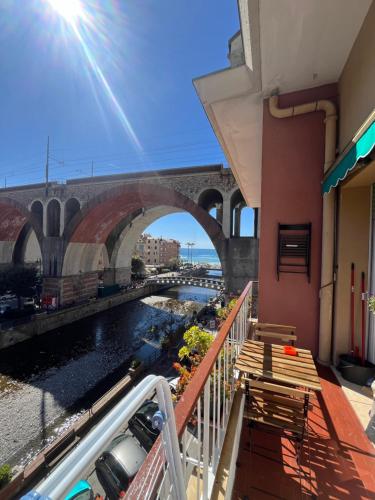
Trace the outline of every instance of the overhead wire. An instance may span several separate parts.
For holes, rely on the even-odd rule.
[[[191,129],[183,131],[176,133],[170,133],[169,131],[159,134],[154,134],[148,137],[151,143],[159,137],[168,137],[168,139],[175,137],[190,135],[201,134],[201,131],[207,130],[207,127],[198,127],[200,128]],[[25,156],[25,159],[9,160],[0,160],[0,169],[2,163],[10,164],[14,165],[17,164],[30,164],[30,159],[37,158],[45,159],[45,152],[40,150],[38,154],[33,152],[33,156],[30,158],[30,155]],[[51,148],[51,151],[60,152],[76,150],[76,147],[60,147],[56,148]],[[88,157],[91,161],[92,156],[91,152],[87,152]],[[214,140],[209,142],[215,142]]]
[[[84,168],[88,165],[87,161],[91,160],[102,165],[96,165],[96,171],[111,170],[122,170],[131,167],[137,166],[150,168],[151,165],[158,165],[168,162],[179,163],[183,162],[188,164],[198,158],[204,159],[211,155],[213,161],[224,160],[224,155],[218,143],[212,142],[198,142],[183,144],[176,144],[175,147],[166,147],[150,149],[140,158],[138,154],[95,155],[91,155],[84,158],[67,159],[63,158],[60,165],[53,165],[53,171],[64,168],[64,179],[76,173],[83,173]],[[35,172],[35,168],[42,166],[45,160],[41,158],[41,163],[32,163],[27,164],[28,168],[22,168],[22,173],[16,173],[14,170],[0,173],[0,176],[30,178],[29,172],[33,172],[32,178],[43,178],[43,174]],[[109,161],[124,164],[118,166],[101,164]],[[172,155],[166,156],[166,153],[171,153]],[[210,152],[211,149],[218,150]]]

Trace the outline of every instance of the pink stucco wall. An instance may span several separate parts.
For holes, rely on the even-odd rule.
[[[268,101],[264,101],[261,220],[259,278],[259,321],[294,325],[297,327],[298,345],[310,349],[316,354],[318,346],[319,306],[319,295],[321,252],[322,200],[321,188],[324,160],[324,112],[311,113],[295,117],[281,119],[273,118],[268,112]],[[277,247],[277,223],[298,224],[312,222],[311,265],[311,280],[309,284],[306,274],[281,274],[278,282],[276,271]],[[321,87],[280,96],[279,103],[281,108],[321,99],[337,99],[337,85],[327,85]]]

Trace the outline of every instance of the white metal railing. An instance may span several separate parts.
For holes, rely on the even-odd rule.
[[[252,296],[253,283],[249,282],[226,321],[221,328],[208,352],[198,368],[175,409],[175,416],[179,440],[185,491],[189,494],[189,498],[206,499],[210,498],[221,454],[236,387],[236,376],[234,364],[248,333],[248,320],[250,308],[249,300]],[[126,494],[126,499],[138,499],[159,498],[163,499],[175,498],[168,471],[170,464],[164,460],[158,443],[156,443]]]
[[[51,500],[61,500],[68,493],[79,480],[85,478],[88,468],[92,467],[95,461],[116,435],[124,431],[130,419],[142,403],[156,392],[160,412],[156,417],[162,429],[161,436],[157,442],[159,453],[159,460],[168,464],[166,478],[170,487],[170,493],[172,497],[181,500],[186,498],[183,474],[176,428],[173,406],[170,389],[168,382],[161,376],[150,375],[145,378],[124,397],[61,463],[54,469],[50,475],[37,486],[34,490],[22,498],[26,499],[47,498]]]

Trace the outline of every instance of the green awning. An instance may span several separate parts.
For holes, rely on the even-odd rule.
[[[323,194],[328,193],[333,188],[337,186],[339,182],[345,179],[348,174],[356,165],[359,159],[366,157],[371,151],[375,145],[375,122],[373,122],[362,135],[357,142],[353,144],[353,145],[345,155],[333,169],[329,173],[323,182]]]

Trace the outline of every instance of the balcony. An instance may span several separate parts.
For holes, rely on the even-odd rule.
[[[328,498],[375,498],[375,450],[365,434],[352,408],[330,368],[319,366],[318,371],[323,391],[313,397],[307,420],[307,432],[304,439],[299,465],[294,445],[288,439],[256,430],[252,433],[252,446],[249,442],[249,430],[243,420],[244,398],[237,389],[238,383],[234,363],[248,332],[248,320],[254,294],[254,283],[249,283],[222,328],[175,409],[176,429],[180,444],[183,478],[183,494],[188,498],[254,498],[258,499],[319,497]],[[180,498],[170,472],[170,465],[166,460],[161,442],[157,441],[127,492],[126,498]]]
[[[312,396],[307,418],[307,431],[304,436],[298,463],[295,445],[290,440],[275,433],[267,433],[253,428],[250,443],[248,426],[244,418],[245,396],[241,390],[235,363],[248,334],[250,316],[254,314],[256,289],[256,283],[249,282],[194,374],[180,400],[173,410],[168,384],[162,377],[148,376],[112,410],[71,454],[49,476],[37,491],[53,499],[62,498],[95,460],[100,452],[127,423],[143,399],[156,389],[163,431],[158,438],[126,492],[126,499],[187,499],[253,498],[257,499],[280,498],[375,498],[375,453],[354,412],[330,368],[318,366],[322,392]]]

